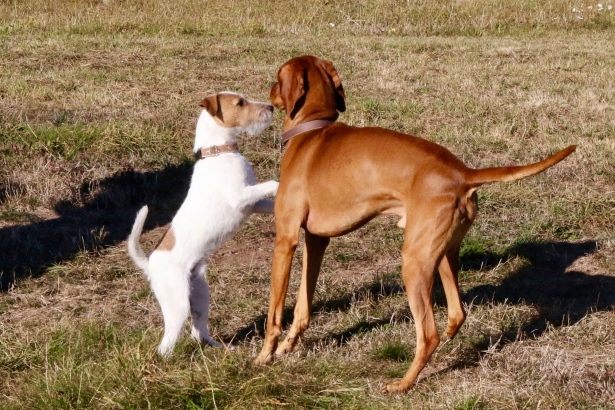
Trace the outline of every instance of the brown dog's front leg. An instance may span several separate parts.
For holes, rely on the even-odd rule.
[[[306,330],[309,325],[313,297],[325,250],[329,243],[330,239],[312,234],[306,230],[305,233],[305,242],[303,258],[303,267],[302,278],[295,309],[293,323],[289,332],[285,339],[278,347],[275,354],[280,355],[297,350],[297,340],[302,333]]]
[[[278,230],[273,258],[271,282],[271,294],[266,333],[264,344],[259,356],[254,360],[258,364],[265,364],[271,361],[273,357],[273,353],[277,346],[279,337],[282,333],[281,327],[285,300],[289,279],[292,259],[298,242],[298,233],[294,236],[281,236]]]

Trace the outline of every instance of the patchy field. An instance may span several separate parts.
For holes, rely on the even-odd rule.
[[[33,1],[0,1],[0,408],[355,408],[530,409],[615,408],[615,4],[591,5],[565,1],[539,3],[523,0],[513,7],[483,0],[474,2],[332,1],[224,2]],[[414,355],[414,328],[399,273],[402,232],[391,219],[379,218],[357,232],[331,241],[317,289],[312,324],[302,341],[304,349],[265,368],[251,364],[261,345],[268,302],[269,268],[275,235],[273,217],[256,216],[211,259],[209,278],[213,293],[211,331],[238,346],[233,353],[197,346],[186,333],[168,362],[154,355],[162,332],[162,316],[146,281],[125,254],[125,240],[139,206],[151,205],[143,247],[153,247],[184,197],[192,167],[190,152],[200,99],[214,91],[234,90],[265,101],[279,65],[291,57],[310,53],[333,61],[346,88],[348,110],[339,119],[353,125],[378,125],[418,135],[446,146],[473,167],[531,163],[573,143],[580,146],[575,154],[543,174],[514,183],[486,186],[479,191],[480,216],[463,244],[461,282],[468,318],[458,337],[438,348],[416,387],[405,396],[383,396],[379,392],[384,383],[403,375]],[[252,161],[260,181],[279,176],[281,117],[279,112],[271,128],[257,138],[239,140],[244,154]],[[289,322],[300,277],[300,251],[292,273],[287,311]],[[436,318],[442,332],[447,318],[442,287],[435,288]]]

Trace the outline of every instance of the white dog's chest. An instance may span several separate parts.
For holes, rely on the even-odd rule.
[[[217,157],[206,158],[196,163],[188,195],[172,222],[173,229],[177,237],[178,244],[181,248],[183,240],[190,244],[197,252],[213,250],[232,235],[252,212],[252,208],[236,209],[230,204],[228,199],[247,186],[255,184],[255,177],[251,165],[244,157],[237,154],[224,154]]]
[[[251,164],[242,156],[238,154],[222,154],[218,156],[206,158],[199,161],[195,164],[194,172],[192,178],[190,190],[197,194],[208,191],[223,191],[233,189],[241,189],[246,186],[255,184],[255,179]]]

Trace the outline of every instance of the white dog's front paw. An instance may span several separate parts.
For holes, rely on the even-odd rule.
[[[277,181],[272,180],[264,183],[266,189],[267,195],[275,196],[277,192],[279,184],[279,182]]]

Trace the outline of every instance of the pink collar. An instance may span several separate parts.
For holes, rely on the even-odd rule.
[[[289,140],[297,135],[313,130],[326,127],[328,125],[335,123],[335,121],[327,120],[313,120],[298,125],[282,133],[282,137],[281,144],[283,146]]]

